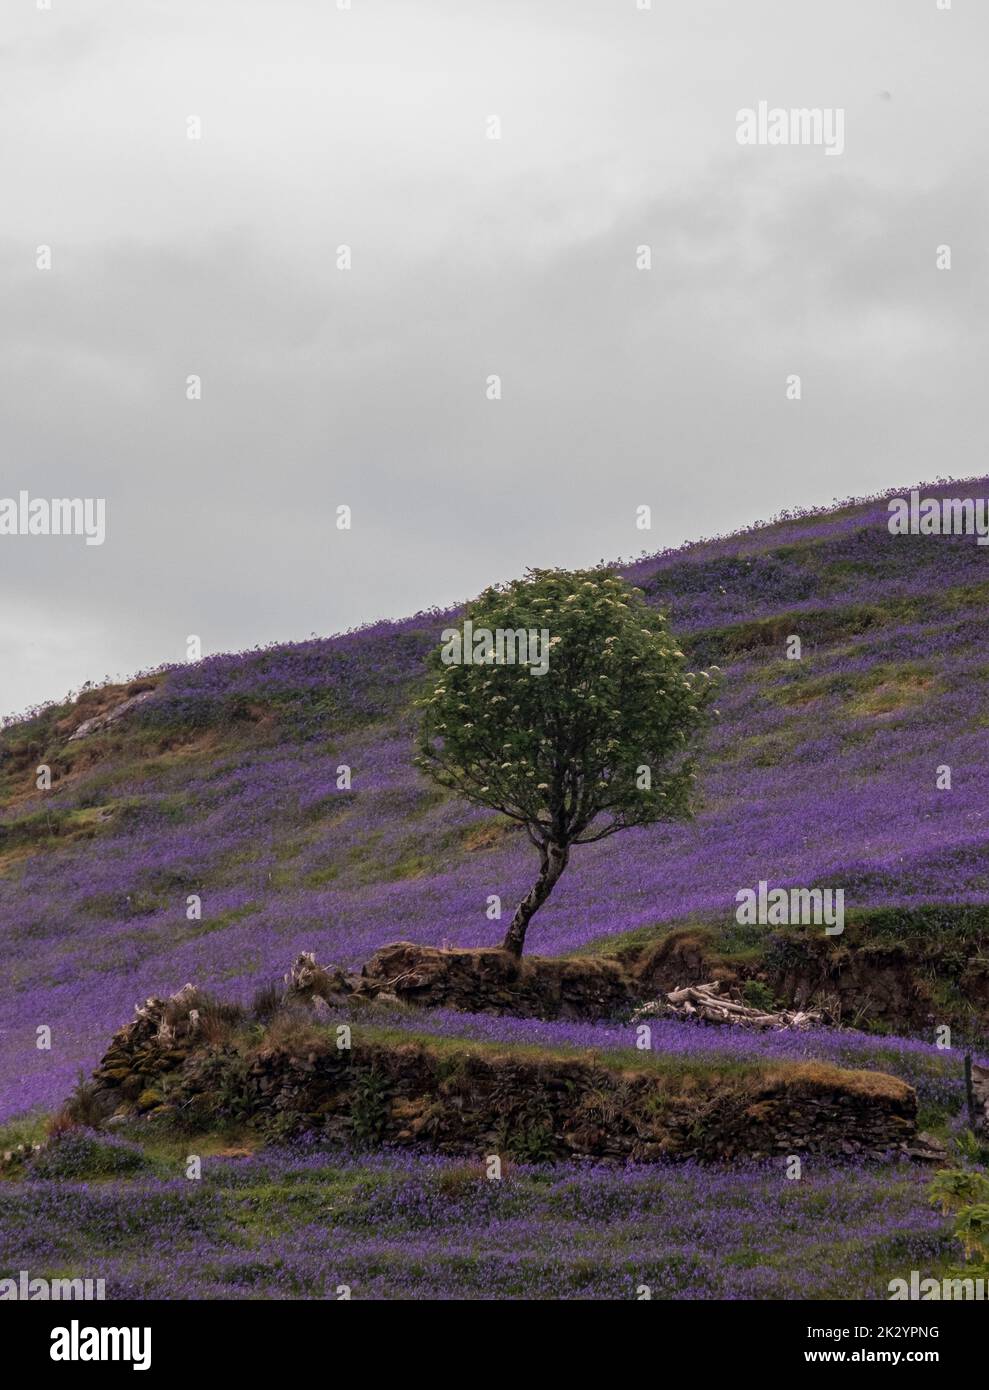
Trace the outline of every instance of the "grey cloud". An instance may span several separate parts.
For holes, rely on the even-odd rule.
[[[180,657],[192,631],[213,651],[324,632],[461,598],[532,563],[585,563],[735,527],[780,509],[940,474],[978,471],[985,313],[985,131],[971,53],[989,19],[953,13],[942,31],[894,6],[812,5],[802,20],[772,4],[659,7],[649,16],[592,5],[505,5],[479,15],[454,4],[361,6],[340,17],[323,4],[92,5],[87,28],[63,32],[59,74],[35,27],[6,53],[8,130],[0,161],[8,211],[0,238],[2,495],[106,495],[111,534],[101,551],[68,540],[0,541],[0,713],[93,679]],[[837,161],[810,150],[739,149],[733,140],[736,107],[798,100],[848,100],[848,153]],[[788,372],[802,374],[805,400],[792,409],[782,399]],[[483,119],[498,110],[506,122],[501,145],[483,140]],[[934,246],[948,241],[956,254],[950,275],[933,270]],[[56,250],[52,273],[34,270],[34,247],[45,240]],[[184,116],[202,111],[202,146],[184,140]],[[940,69],[914,58],[934,41],[945,45]],[[337,503],[354,507],[354,531],[335,531]],[[635,530],[634,508],[652,503],[654,531]],[[184,379],[202,373],[204,400],[185,401]],[[487,374],[503,376],[503,401],[484,400]],[[335,247],[353,246],[354,270],[336,271]],[[653,247],[653,270],[635,271],[638,244]],[[895,32],[895,62],[871,58]]]

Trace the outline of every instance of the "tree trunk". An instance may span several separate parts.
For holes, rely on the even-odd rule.
[[[520,903],[509,927],[503,943],[503,949],[518,957],[522,955],[528,923],[538,909],[547,899],[566,866],[569,858],[569,847],[550,843],[541,849],[541,868],[536,882]]]

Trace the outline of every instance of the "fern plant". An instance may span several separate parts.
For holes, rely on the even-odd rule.
[[[989,1176],[986,1172],[967,1168],[940,1171],[931,1182],[929,1194],[932,1205],[939,1207],[944,1215],[954,1217],[952,1231],[962,1246],[965,1262],[964,1274],[989,1276]]]

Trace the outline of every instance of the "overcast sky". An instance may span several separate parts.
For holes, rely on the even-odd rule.
[[[100,548],[73,537],[0,537],[0,715],[64,694],[71,687],[184,657],[187,634],[201,635],[205,653],[306,637],[465,598],[531,564],[585,565],[735,528],[782,509],[985,468],[989,4],[977,0],[813,0],[599,0],[351,0],[129,0],[5,0],[0,15],[0,497],[106,497],[109,535]],[[738,145],[735,113],[760,103],[845,110],[845,151]],[[635,529],[639,505],[652,505],[653,530]],[[786,376],[801,375],[802,400],[786,400]],[[939,244],[952,246],[951,272],[934,267]],[[202,400],[186,400],[188,375],[202,376]],[[338,505],[352,507],[352,530],[336,529]],[[52,270],[36,269],[39,245],[52,247]],[[652,270],[635,268],[640,245],[652,247]],[[502,400],[486,399],[489,375],[501,376]],[[337,270],[339,245],[351,246],[352,270]],[[202,120],[202,139],[187,139],[189,116]]]

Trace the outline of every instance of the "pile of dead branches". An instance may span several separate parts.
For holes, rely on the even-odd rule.
[[[637,1009],[633,1015],[633,1022],[652,1017],[674,1017],[707,1023],[735,1025],[746,1028],[767,1030],[806,1029],[823,1023],[823,1016],[818,1010],[773,1012],[747,1004],[720,993],[720,982],[714,981],[709,983],[685,986],[670,992],[664,998],[651,1001]]]

